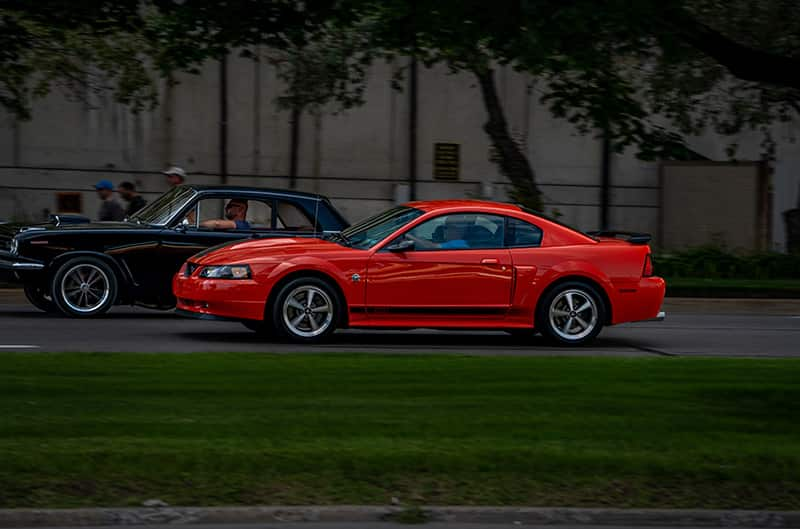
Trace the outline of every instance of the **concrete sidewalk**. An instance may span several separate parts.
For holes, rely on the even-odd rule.
[[[465,507],[439,506],[407,508],[400,506],[271,506],[249,507],[178,507],[162,506],[146,508],[20,509],[0,509],[0,527],[77,527],[131,525],[242,524],[285,523],[341,523],[364,524],[392,521],[410,523],[434,522],[452,524],[626,526],[717,527],[800,528],[800,511],[677,510],[665,509],[598,509],[511,507]]]

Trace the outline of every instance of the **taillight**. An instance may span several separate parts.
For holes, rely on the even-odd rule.
[[[643,274],[642,272],[643,277],[651,277],[653,274],[653,265],[652,261],[651,254],[648,253],[645,258],[643,270]]]

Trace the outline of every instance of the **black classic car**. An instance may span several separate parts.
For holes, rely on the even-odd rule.
[[[184,185],[175,187],[123,222],[90,222],[86,217],[53,215],[51,223],[29,226],[0,223],[0,267],[23,284],[28,300],[39,309],[50,312],[59,311],[69,316],[88,317],[102,314],[115,304],[133,304],[167,310],[175,305],[170,280],[187,258],[207,248],[242,238],[296,236],[300,235],[319,236],[326,232],[338,232],[349,225],[326,197],[318,195],[291,191],[229,186],[198,186]],[[237,214],[237,221],[231,221],[232,212]]]

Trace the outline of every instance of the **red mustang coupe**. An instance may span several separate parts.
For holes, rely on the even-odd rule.
[[[206,319],[238,320],[253,330],[270,332],[298,341],[317,341],[342,327],[381,328],[496,329],[522,333],[538,331],[558,343],[577,345],[594,339],[604,325],[663,318],[660,310],[665,292],[665,280],[653,276],[648,236],[610,232],[587,235],[515,205],[467,200],[412,202],[389,210],[323,238],[276,238],[241,241],[194,255],[173,278],[178,314]]]

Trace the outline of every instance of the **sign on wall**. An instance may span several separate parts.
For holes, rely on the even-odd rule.
[[[444,180],[457,180],[459,177],[460,163],[460,145],[456,143],[434,143],[434,178]]]

